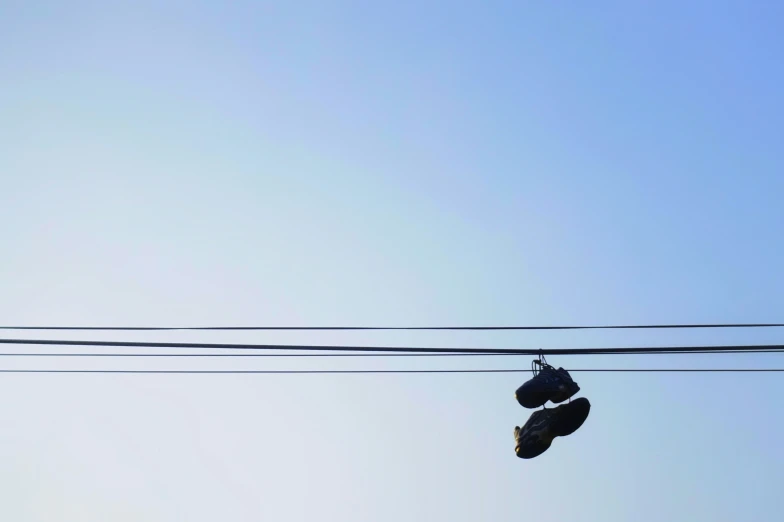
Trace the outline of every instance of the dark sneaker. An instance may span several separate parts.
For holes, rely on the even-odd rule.
[[[557,404],[562,403],[576,394],[581,389],[573,380],[567,371],[562,368],[556,369],[546,364],[535,376],[517,389],[515,394],[517,401],[525,408],[537,408],[544,405],[548,400]]]
[[[569,403],[565,404],[553,409],[546,409],[533,412],[527,423],[521,428],[516,426],[514,432],[516,443],[515,452],[519,458],[530,459],[542,454],[550,447],[554,438],[572,434],[585,423],[590,411],[590,404],[587,398],[579,398]]]

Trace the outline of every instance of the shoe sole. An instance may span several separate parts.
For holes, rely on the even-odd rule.
[[[540,455],[549,449],[554,439],[572,434],[584,424],[590,412],[590,402],[585,398],[579,398],[571,402],[558,407],[558,414],[549,428],[541,433],[538,441],[524,447],[516,446],[515,451],[518,457],[524,459],[530,459]]]
[[[553,423],[550,430],[554,437],[560,437],[569,435],[573,433],[582,426],[589,416],[591,405],[587,398],[581,397],[559,407],[563,409]]]

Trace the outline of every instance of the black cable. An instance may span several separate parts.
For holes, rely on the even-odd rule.
[[[322,353],[314,354],[292,353],[195,353],[78,353],[69,352],[63,353],[54,352],[44,353],[20,352],[9,353],[0,353],[0,357],[134,357],[148,358],[165,357],[190,358],[241,358],[245,357],[258,358],[299,358],[308,357],[312,358],[339,357],[343,358],[350,357],[468,357],[475,356],[484,357],[507,356],[521,356],[516,353]],[[709,351],[689,352],[698,354],[717,353],[731,354],[736,353],[784,353],[784,349],[745,351]],[[620,353],[617,355],[635,355],[626,353]],[[671,352],[656,352],[666,354]]]
[[[528,373],[531,369],[503,369],[445,370],[50,370],[28,369],[0,369],[0,373],[68,374],[455,374],[478,373]],[[711,369],[681,368],[674,369],[570,369],[569,372],[609,372],[620,373],[624,372],[647,373],[658,373],[667,372],[682,373],[689,372],[712,373],[741,373],[784,372],[784,368]]]
[[[579,369],[569,370],[569,372],[611,372],[654,373],[667,373],[671,372],[678,373],[688,373],[693,372],[710,373],[714,372],[719,373],[734,373],[763,372],[784,372],[784,368],[684,368],[654,369],[647,368],[643,369]]]
[[[576,330],[599,329],[683,329],[724,328],[759,328],[784,327],[784,323],[708,323],[704,324],[667,324],[645,325],[586,325],[564,326],[448,326],[436,327],[432,326],[410,327],[314,326],[244,326],[180,327],[140,327],[80,326],[0,326],[0,330],[27,330],[88,331],[372,331],[376,330],[457,331],[492,331],[515,330]]]
[[[322,353],[314,354],[292,353],[221,353],[217,354],[213,353],[80,353],[40,353],[18,352],[16,353],[0,353],[0,357],[143,357],[179,357],[192,358],[201,357],[206,358],[235,357],[264,357],[271,358],[278,357],[282,358],[303,357],[321,358],[326,357],[456,357],[463,357],[478,356],[482,357],[497,356],[518,356],[517,354],[497,353],[390,353]]]
[[[128,341],[51,340],[47,339],[0,339],[0,344],[39,345],[80,346],[98,346],[150,348],[255,350],[357,352],[412,353],[453,353],[490,354],[511,354],[535,356],[544,355],[579,355],[642,354],[664,353],[669,354],[692,353],[755,353],[784,350],[784,345],[741,345],[719,346],[605,348],[573,349],[489,349],[455,348],[403,347],[300,345],[260,344],[194,343],[179,343]]]

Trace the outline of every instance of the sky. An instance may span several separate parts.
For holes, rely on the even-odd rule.
[[[9,325],[523,325],[727,322],[781,322],[784,308],[782,170],[784,7],[774,2],[249,2],[26,2],[0,1],[0,224],[2,234],[0,322]],[[419,520],[737,521],[775,520],[784,506],[784,423],[780,415],[784,381],[776,374],[611,374],[573,373],[593,408],[584,426],[533,461],[515,458],[513,431],[531,415],[512,396],[530,374],[424,375],[83,375],[7,374],[0,377],[0,481],[2,518],[19,522],[332,520],[341,522]],[[537,348],[782,343],[782,329],[729,331],[169,333],[4,332],[3,337],[360,345]],[[164,360],[1,357],[2,368],[73,369],[530,368],[530,357],[315,360]],[[550,357],[564,368],[784,367],[779,355]],[[63,348],[5,346],[2,352],[52,352]]]

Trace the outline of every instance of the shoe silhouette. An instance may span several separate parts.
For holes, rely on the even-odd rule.
[[[562,403],[576,394],[581,389],[564,368],[557,369],[545,364],[535,376],[517,389],[515,395],[516,399],[523,407],[531,409],[537,408],[550,401],[556,404]]]
[[[582,426],[589,414],[591,406],[587,398],[579,398],[575,400],[552,409],[544,409],[533,412],[529,419],[523,427],[515,427],[514,433],[516,441],[515,452],[519,458],[530,459],[540,455],[548,449],[555,438],[570,435]]]

